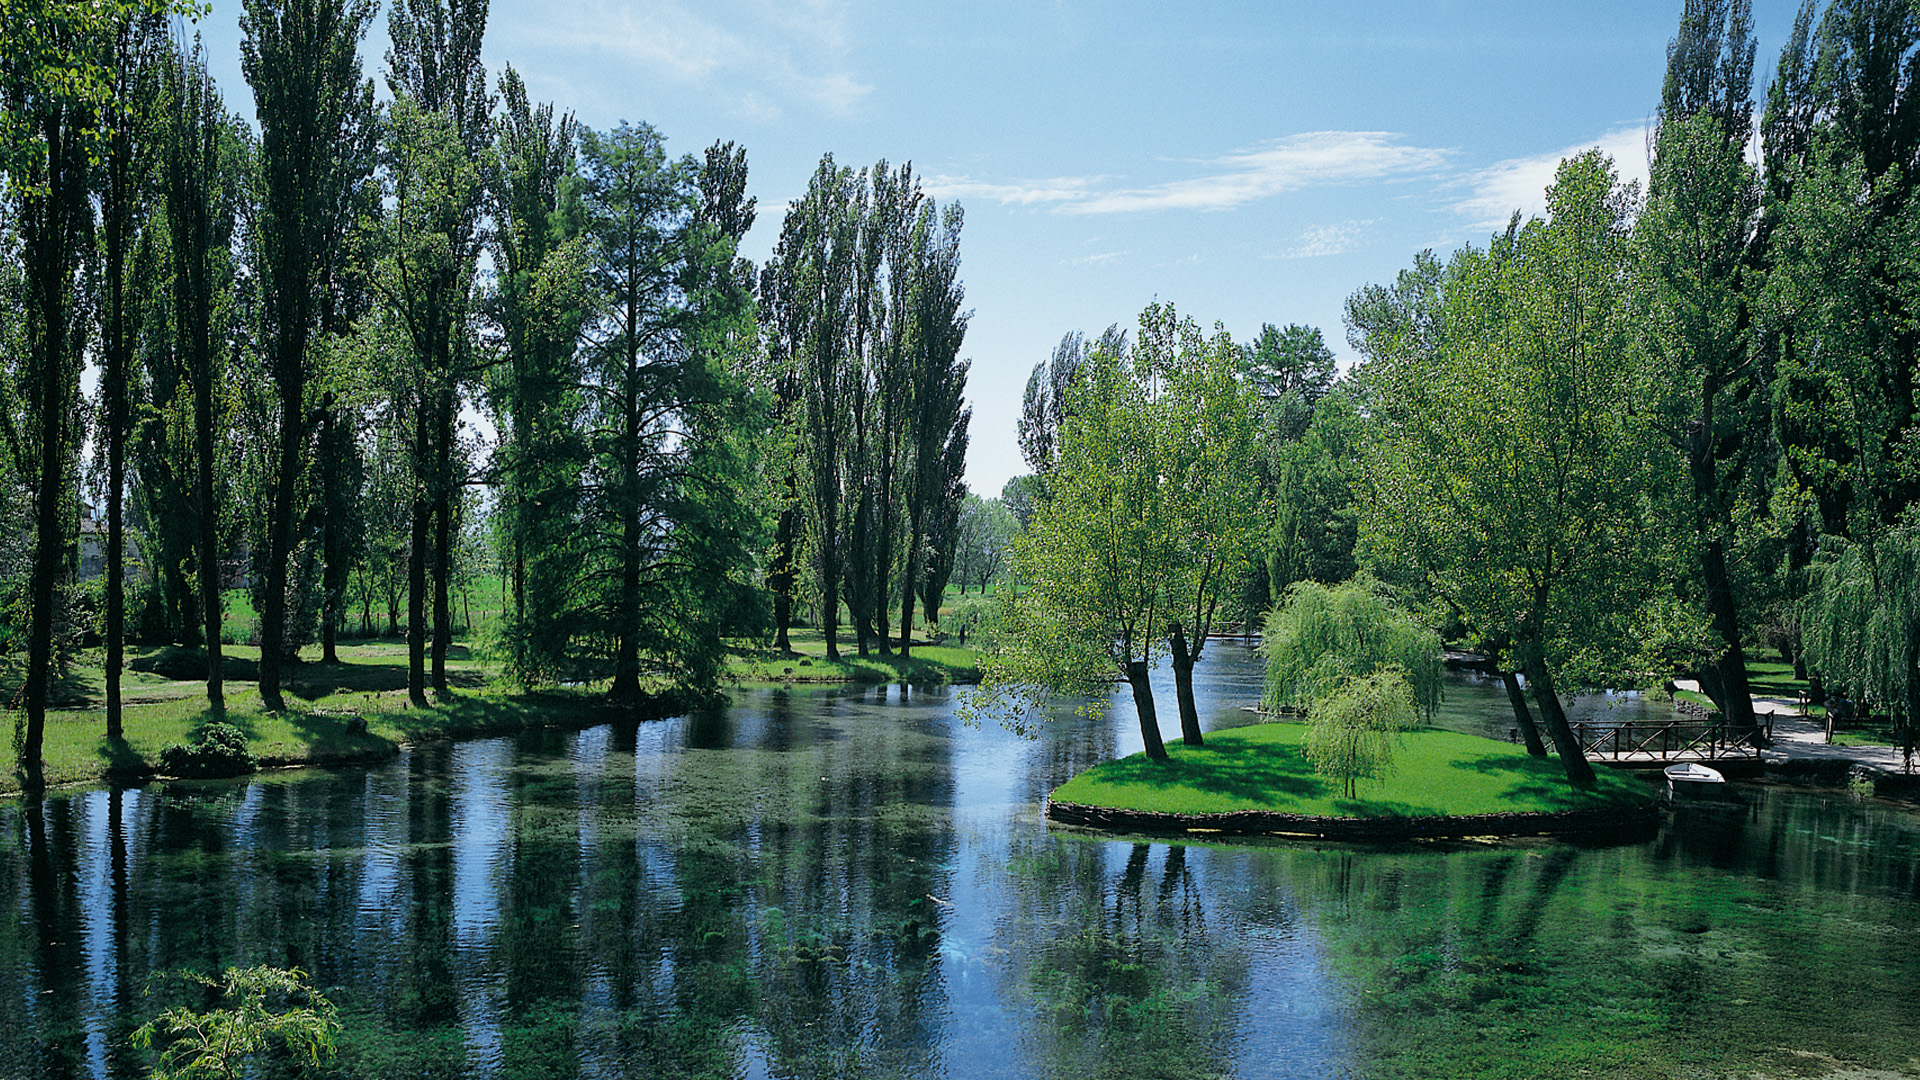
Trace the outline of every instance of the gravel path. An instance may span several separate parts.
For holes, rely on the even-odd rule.
[[[1830,761],[1848,761],[1887,771],[1905,771],[1903,753],[1898,748],[1889,746],[1847,746],[1826,744],[1824,723],[1822,719],[1800,716],[1798,702],[1757,696],[1753,699],[1756,714],[1774,713],[1773,745],[1763,753],[1763,759],[1771,763],[1799,760]],[[1699,692],[1697,681],[1676,679],[1676,688]]]

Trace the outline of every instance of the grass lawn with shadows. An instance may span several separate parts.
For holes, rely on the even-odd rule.
[[[239,729],[260,766],[332,763],[385,756],[403,745],[434,739],[514,731],[537,727],[579,727],[633,716],[634,712],[607,705],[598,686],[523,692],[499,683],[488,666],[457,641],[449,646],[448,694],[434,694],[431,708],[410,708],[406,696],[406,644],[376,640],[340,646],[341,664],[305,662],[286,669],[286,711],[264,711],[257,690],[258,647],[227,645],[224,669],[228,675],[225,712],[210,711],[205,695],[205,655],[195,649],[130,649],[130,668],[123,676],[125,738],[110,740],[104,736],[104,678],[97,649],[82,655],[57,687],[44,730],[43,763],[49,785],[147,777],[155,770],[166,745],[191,743],[207,724],[219,720]],[[16,691],[24,664],[0,657],[0,702]],[[0,798],[20,791],[19,770],[0,771]],[[666,696],[671,688],[663,679],[648,679],[643,688],[649,695]]]
[[[824,637],[819,630],[794,630],[789,634],[793,650],[791,654],[740,641],[731,644],[723,672],[725,679],[742,684],[835,683],[883,683],[900,681],[917,684],[972,683],[980,680],[977,651],[952,645],[915,643],[907,660],[901,661],[896,648],[892,655],[880,655],[876,643],[871,643],[869,656],[859,657],[852,635],[843,633],[839,639],[840,657],[827,660]]]
[[[1451,816],[1584,810],[1617,806],[1644,806],[1654,794],[1646,780],[1625,772],[1599,767],[1597,785],[1585,791],[1571,787],[1557,758],[1532,758],[1519,746],[1433,728],[1408,732],[1397,748],[1392,772],[1383,780],[1359,782],[1357,800],[1343,799],[1338,781],[1317,774],[1300,749],[1305,724],[1267,723],[1208,734],[1202,748],[1170,741],[1167,762],[1155,762],[1140,754],[1098,765],[1077,775],[1052,793],[1053,801],[1157,813],[1196,814],[1252,810],[1329,817]]]

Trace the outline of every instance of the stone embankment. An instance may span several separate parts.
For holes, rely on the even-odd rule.
[[[1545,813],[1515,813],[1451,816],[1325,817],[1250,810],[1225,813],[1181,814],[1127,810],[1048,800],[1045,810],[1047,819],[1063,824],[1131,833],[1204,835],[1266,836],[1364,842],[1485,837],[1551,836],[1595,841],[1631,841],[1653,836],[1660,820],[1655,804]]]

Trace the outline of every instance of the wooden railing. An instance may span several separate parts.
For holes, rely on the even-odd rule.
[[[1610,722],[1580,721],[1572,724],[1573,731],[1586,756],[1616,760],[1639,755],[1661,760],[1685,758],[1712,760],[1737,757],[1756,758],[1761,748],[1771,743],[1774,717],[1772,713],[1756,716],[1756,729],[1749,733],[1733,735],[1721,714],[1715,713],[1704,719],[1681,719],[1657,722]]]

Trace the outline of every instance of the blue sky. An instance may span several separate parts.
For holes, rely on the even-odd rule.
[[[484,53],[491,75],[511,62],[534,95],[601,129],[623,120],[653,123],[676,153],[695,153],[718,138],[745,146],[761,215],[744,253],[758,261],[770,250],[785,204],[800,193],[823,152],[848,165],[911,161],[934,196],[963,203],[962,272],[973,317],[967,341],[974,417],[968,481],[983,496],[1024,470],[1014,435],[1026,374],[1066,332],[1130,323],[1156,297],[1245,341],[1265,322],[1318,325],[1343,361],[1351,358],[1341,320],[1343,300],[1365,283],[1388,280],[1419,251],[1481,242],[1517,208],[1533,213],[1560,157],[1596,144],[1611,152],[1623,177],[1645,176],[1646,137],[1681,2],[1093,3],[1078,0],[933,4],[837,0],[593,0],[562,4],[495,2]],[[238,0],[219,0],[199,26],[230,109],[251,118],[253,102],[238,65]],[[1791,26],[1796,4],[1756,0],[1757,72],[1764,81]],[[383,10],[362,52],[377,73],[388,45]]]

